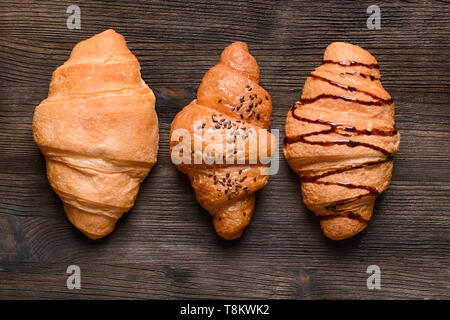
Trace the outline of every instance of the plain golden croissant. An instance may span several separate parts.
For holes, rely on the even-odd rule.
[[[156,162],[158,145],[158,122],[155,110],[155,97],[152,91],[141,78],[139,62],[127,47],[124,37],[112,30],[108,30],[75,45],[68,61],[54,71],[48,97],[35,110],[33,122],[33,132],[35,141],[46,158],[47,174],[51,186],[62,200],[68,219],[81,231],[91,239],[96,239],[111,233],[118,219],[133,206],[141,183]]]
[[[287,115],[284,154],[291,168],[301,177],[303,200],[307,207],[319,217],[323,232],[330,239],[339,240],[354,236],[366,227],[371,217],[376,197],[387,189],[390,183],[393,165],[392,157],[399,149],[400,135],[394,126],[394,104],[389,94],[383,89],[380,79],[379,67],[375,58],[368,52],[357,46],[346,43],[332,43],[325,51],[323,64],[310,74],[305,83],[300,101],[293,106]]]
[[[265,186],[268,182],[267,165],[262,163],[260,155],[262,149],[269,158],[274,153],[274,136],[266,131],[270,126],[272,107],[270,95],[259,85],[260,71],[255,59],[248,51],[247,44],[240,42],[236,42],[225,48],[220,57],[220,62],[206,73],[197,92],[197,98],[177,114],[172,123],[170,148],[172,159],[180,171],[187,174],[195,191],[197,200],[213,217],[213,224],[218,235],[229,240],[239,238],[250,221],[255,207],[255,192]],[[188,158],[191,163],[175,163],[173,156],[178,154],[177,148],[184,139],[179,139],[177,132],[184,131],[188,133],[189,149],[179,153]],[[212,134],[219,134],[217,141],[227,141],[227,147],[231,147],[232,152],[216,153],[206,154],[207,146],[215,143]],[[199,156],[202,160],[210,156],[222,159],[223,164],[203,161],[195,164],[194,159]],[[235,161],[231,164],[225,162],[227,156],[241,155],[246,158],[244,163]],[[195,145],[195,136],[202,138],[200,156]],[[250,137],[259,140],[256,148],[250,148]],[[244,144],[245,148],[238,148],[238,143]],[[252,165],[250,159],[256,160]]]

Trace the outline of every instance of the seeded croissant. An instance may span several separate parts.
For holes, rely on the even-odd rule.
[[[323,64],[310,74],[304,86],[301,100],[292,107],[287,116],[284,154],[291,168],[301,177],[303,201],[310,210],[314,212],[319,219],[324,235],[331,239],[339,240],[351,237],[362,231],[371,219],[375,198],[387,189],[390,183],[393,165],[392,157],[399,149],[400,135],[394,126],[394,103],[390,96],[382,87],[378,63],[371,54],[357,46],[346,43],[332,43],[325,51]]]
[[[187,174],[195,191],[197,200],[213,217],[214,226],[218,235],[229,240],[239,238],[250,221],[253,214],[255,203],[255,192],[268,183],[267,164],[263,164],[260,155],[262,149],[269,158],[273,153],[273,136],[266,131],[270,126],[272,106],[269,94],[259,85],[260,73],[256,60],[248,51],[247,44],[235,41],[222,52],[219,63],[206,73],[197,92],[197,99],[193,101],[176,116],[171,127],[171,141],[170,145],[172,159],[180,171]],[[207,152],[209,144],[216,146],[218,140],[223,141],[226,149],[223,153]],[[195,138],[201,138],[200,151],[195,148]],[[257,147],[251,148],[251,139],[257,137],[258,142]],[[178,162],[174,159],[174,155],[182,157],[187,161]],[[234,160],[241,156],[246,162],[239,164]],[[208,157],[219,159],[224,163],[208,161]],[[185,150],[180,147],[183,143],[190,142]],[[238,148],[239,142],[245,148]],[[213,134],[219,135],[216,141]],[[183,137],[183,132],[187,133],[187,137]],[[266,133],[266,137],[258,133]],[[250,164],[252,158],[256,161]]]
[[[89,238],[97,239],[111,233],[118,219],[133,206],[141,183],[156,162],[158,143],[158,123],[155,111],[155,96],[141,78],[139,62],[127,47],[124,37],[110,29],[78,44],[74,48],[69,59],[53,73],[48,97],[35,110],[33,122],[34,140],[46,158],[47,174],[51,186],[63,202],[68,219]]]

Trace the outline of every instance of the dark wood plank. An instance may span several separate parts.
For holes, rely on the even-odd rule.
[[[67,30],[66,1],[22,1],[4,0],[0,7],[0,298],[279,298],[312,299],[394,298],[403,299],[426,298],[450,299],[450,246],[448,210],[450,206],[450,25],[450,3],[446,1],[384,1],[379,3],[382,13],[382,30],[368,30],[366,8],[373,3],[348,1],[169,1],[80,1],[82,30]],[[324,48],[333,41],[348,41],[362,46],[375,55],[381,66],[383,84],[395,100],[397,128],[402,132],[401,150],[396,157],[392,185],[377,201],[373,218],[367,230],[355,238],[337,243],[323,238],[317,222],[301,202],[299,180],[289,168],[280,153],[280,171],[257,196],[257,207],[253,222],[239,241],[226,242],[215,235],[208,215],[196,202],[188,180],[170,163],[168,143],[170,124],[177,112],[191,101],[204,73],[217,62],[221,49],[235,40],[247,41],[262,70],[262,84],[271,95],[274,105],[272,128],[280,129],[282,139],[286,112],[299,96],[306,76],[320,64]],[[160,148],[157,164],[143,184],[134,208],[119,221],[116,231],[109,237],[95,242],[85,238],[66,219],[60,201],[50,188],[45,173],[45,162],[32,140],[31,124],[34,108],[46,96],[52,71],[67,59],[74,44],[110,27],[125,35],[129,46],[141,63],[143,77],[156,93],[160,132]],[[71,264],[80,265],[82,272],[82,290],[67,290],[65,269]],[[366,289],[366,267],[373,264],[379,265],[382,272],[382,289],[377,291]]]

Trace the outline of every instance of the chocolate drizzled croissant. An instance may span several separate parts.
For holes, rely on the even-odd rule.
[[[367,226],[372,214],[375,198],[387,189],[390,183],[393,164],[392,156],[399,150],[400,135],[394,126],[394,102],[381,85],[379,67],[375,58],[368,52],[357,46],[346,43],[332,43],[325,51],[323,64],[310,74],[304,86],[301,99],[290,110],[286,118],[284,153],[291,168],[301,177],[303,202],[318,216],[324,234],[330,239],[339,240],[353,236],[360,232]]]

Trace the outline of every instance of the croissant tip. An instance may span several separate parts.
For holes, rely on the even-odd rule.
[[[111,233],[103,234],[96,234],[90,233],[84,230],[78,229],[79,230],[87,237],[92,240],[97,240],[106,236]]]
[[[236,41],[234,42],[227,47],[232,47],[234,46],[239,47],[246,51],[248,51],[248,45],[244,42],[240,41]]]
[[[99,239],[108,235],[114,230],[116,225],[117,219],[112,218],[104,215],[94,214],[91,213],[72,206],[65,203],[64,206],[67,218],[73,225],[85,235],[89,238],[94,240]]]
[[[114,34],[120,34],[118,33],[114,30],[115,29],[110,28],[105,30],[104,31],[97,34],[97,36],[101,35]]]
[[[337,220],[348,219],[346,218],[335,218],[337,219],[330,220],[326,222],[321,221],[321,225],[322,231],[325,237],[332,240],[337,241],[348,239],[354,237],[360,233],[366,228],[368,224],[358,222],[354,220],[348,221],[345,224],[341,221],[338,222]]]
[[[327,46],[324,52],[324,58],[323,60],[344,61],[348,60],[370,64],[377,64],[375,57],[366,50],[359,46],[351,43],[345,42],[333,42]]]
[[[115,221],[114,224],[111,229],[107,230],[104,230],[99,232],[95,232],[95,231],[99,231],[92,228],[88,228],[82,229],[82,226],[77,226],[79,225],[74,224],[75,227],[87,237],[90,239],[95,240],[99,240],[97,239],[103,238],[107,236],[113,232],[115,228]]]
[[[348,42],[333,42],[327,46],[327,50],[329,48],[337,47],[346,48],[344,47],[353,48],[358,48],[362,49],[362,48],[358,46]]]
[[[354,233],[350,234],[331,234],[324,232],[323,231],[324,236],[329,239],[335,241],[339,241],[351,238],[357,235],[359,233],[353,234]]]
[[[217,235],[226,240],[235,240],[240,238],[243,234],[243,230],[239,231],[240,232],[230,233],[222,233],[216,230]]]

